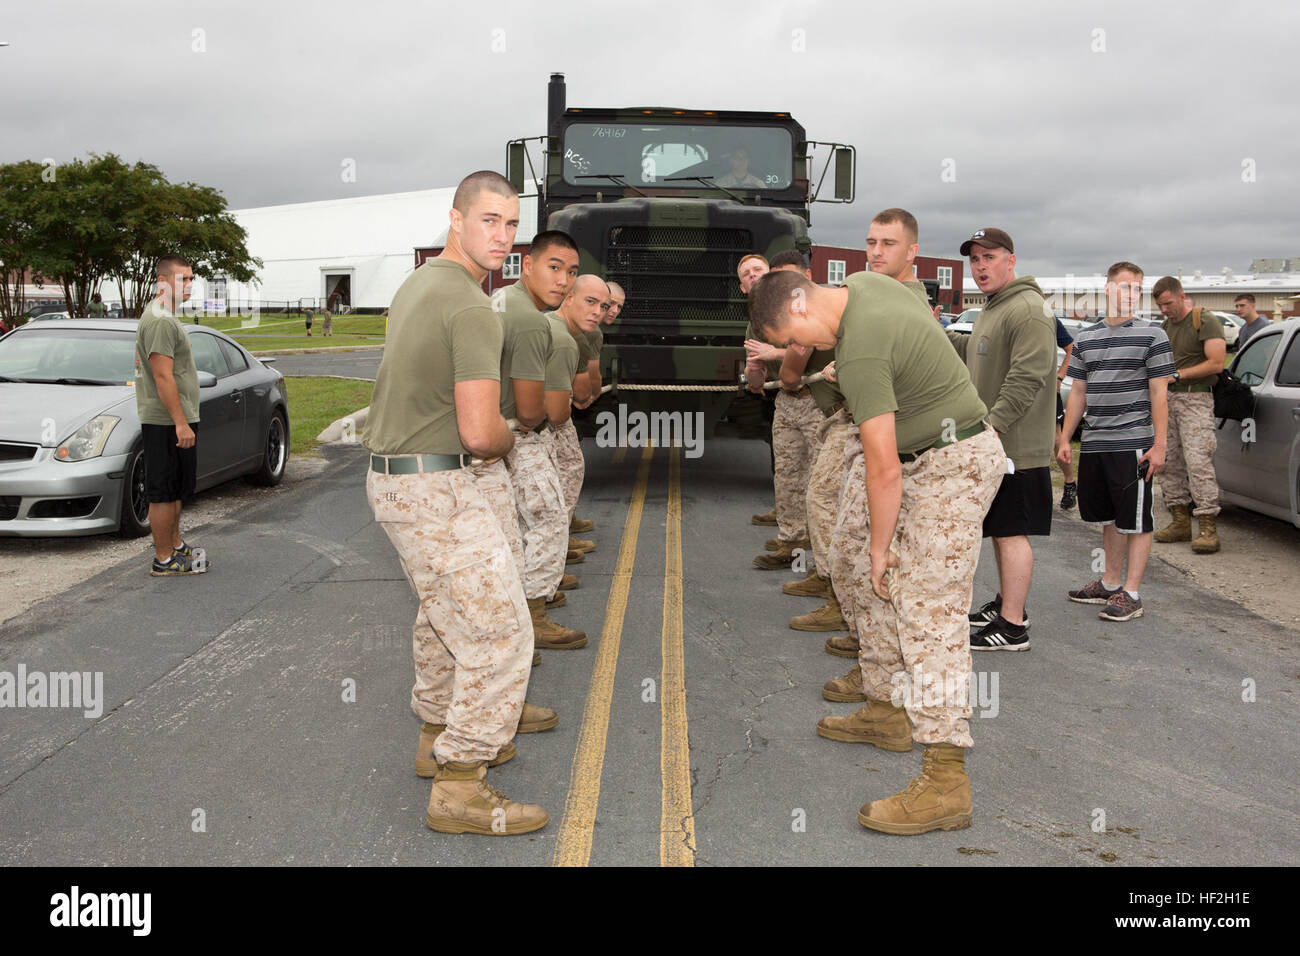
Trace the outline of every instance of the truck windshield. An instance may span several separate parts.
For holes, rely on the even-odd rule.
[[[571,123],[564,132],[563,180],[573,185],[596,186],[604,176],[617,176],[640,188],[662,184],[675,187],[696,185],[689,182],[663,183],[668,177],[701,176],[729,189],[786,189],[791,183],[793,144],[789,131],[779,127],[753,126],[604,123]]]

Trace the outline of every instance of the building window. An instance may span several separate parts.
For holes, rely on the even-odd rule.
[[[520,278],[521,272],[521,253],[510,253],[503,264],[502,275],[504,279],[516,279]]]
[[[828,283],[834,285],[839,285],[844,283],[846,262],[843,260],[829,260],[827,278]]]
[[[937,275],[939,282],[940,289],[952,289],[952,268],[940,266],[937,270]]]

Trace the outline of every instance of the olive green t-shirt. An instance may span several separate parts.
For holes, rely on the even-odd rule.
[[[591,332],[585,333],[586,349],[583,358],[584,363],[588,361],[599,361],[604,338],[602,327],[598,326]]]
[[[501,396],[500,407],[502,416],[508,419],[515,418],[517,412],[512,379],[544,383],[551,336],[550,326],[520,281],[504,290],[501,300],[504,338],[500,366]]]
[[[365,446],[375,454],[468,454],[459,438],[454,401],[454,383],[475,380],[499,381],[504,332],[501,315],[492,309],[488,296],[465,268],[449,259],[428,259],[403,282],[391,304],[384,356],[379,369],[363,437]]]
[[[549,320],[551,335],[551,348],[547,362],[544,388],[548,391],[571,391],[573,381],[577,374],[580,364],[579,346],[570,332],[564,320],[555,312],[546,312],[545,317]]]
[[[174,425],[173,421],[159,395],[149,356],[155,354],[171,357],[173,361],[172,371],[185,421],[192,424],[199,421],[200,393],[190,340],[179,320],[162,306],[159,300],[154,300],[145,308],[137,327],[135,385],[138,416],[141,424]]]
[[[939,324],[917,298],[893,278],[867,272],[847,276],[848,300],[841,321],[835,354],[839,384],[855,424],[894,411],[898,452],[907,453],[929,447],[942,437],[947,419],[960,431],[983,420],[988,411],[975,389],[965,364],[953,349]]]
[[[1202,310],[1200,331],[1196,330],[1193,319],[1194,308],[1181,320],[1177,322],[1167,318],[1163,320],[1162,326],[1171,343],[1175,368],[1179,370],[1199,364],[1205,360],[1204,343],[1210,339],[1225,339],[1222,323],[1218,316],[1207,310]],[[1195,378],[1182,378],[1174,385],[1215,385],[1220,377],[1216,374]]]

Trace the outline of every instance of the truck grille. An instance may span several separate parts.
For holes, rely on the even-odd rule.
[[[754,251],[751,232],[745,229],[637,226],[619,226],[609,230],[606,260],[607,277],[623,285],[629,301],[636,301],[636,322],[675,322],[682,319],[734,320],[740,324],[747,320],[746,303],[737,286],[736,269],[742,256]]]

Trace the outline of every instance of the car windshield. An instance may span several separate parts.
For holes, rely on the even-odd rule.
[[[572,123],[564,132],[563,175],[566,182],[576,185],[599,187],[604,176],[616,176],[639,188],[660,185],[678,187],[695,185],[688,180],[665,183],[666,178],[704,177],[725,188],[784,189],[791,185],[793,144],[789,131],[780,127],[743,127],[714,124],[694,126],[660,123]]]
[[[0,341],[0,376],[11,381],[117,385],[133,384],[135,374],[135,336],[134,331],[71,329],[52,326],[23,327]]]

